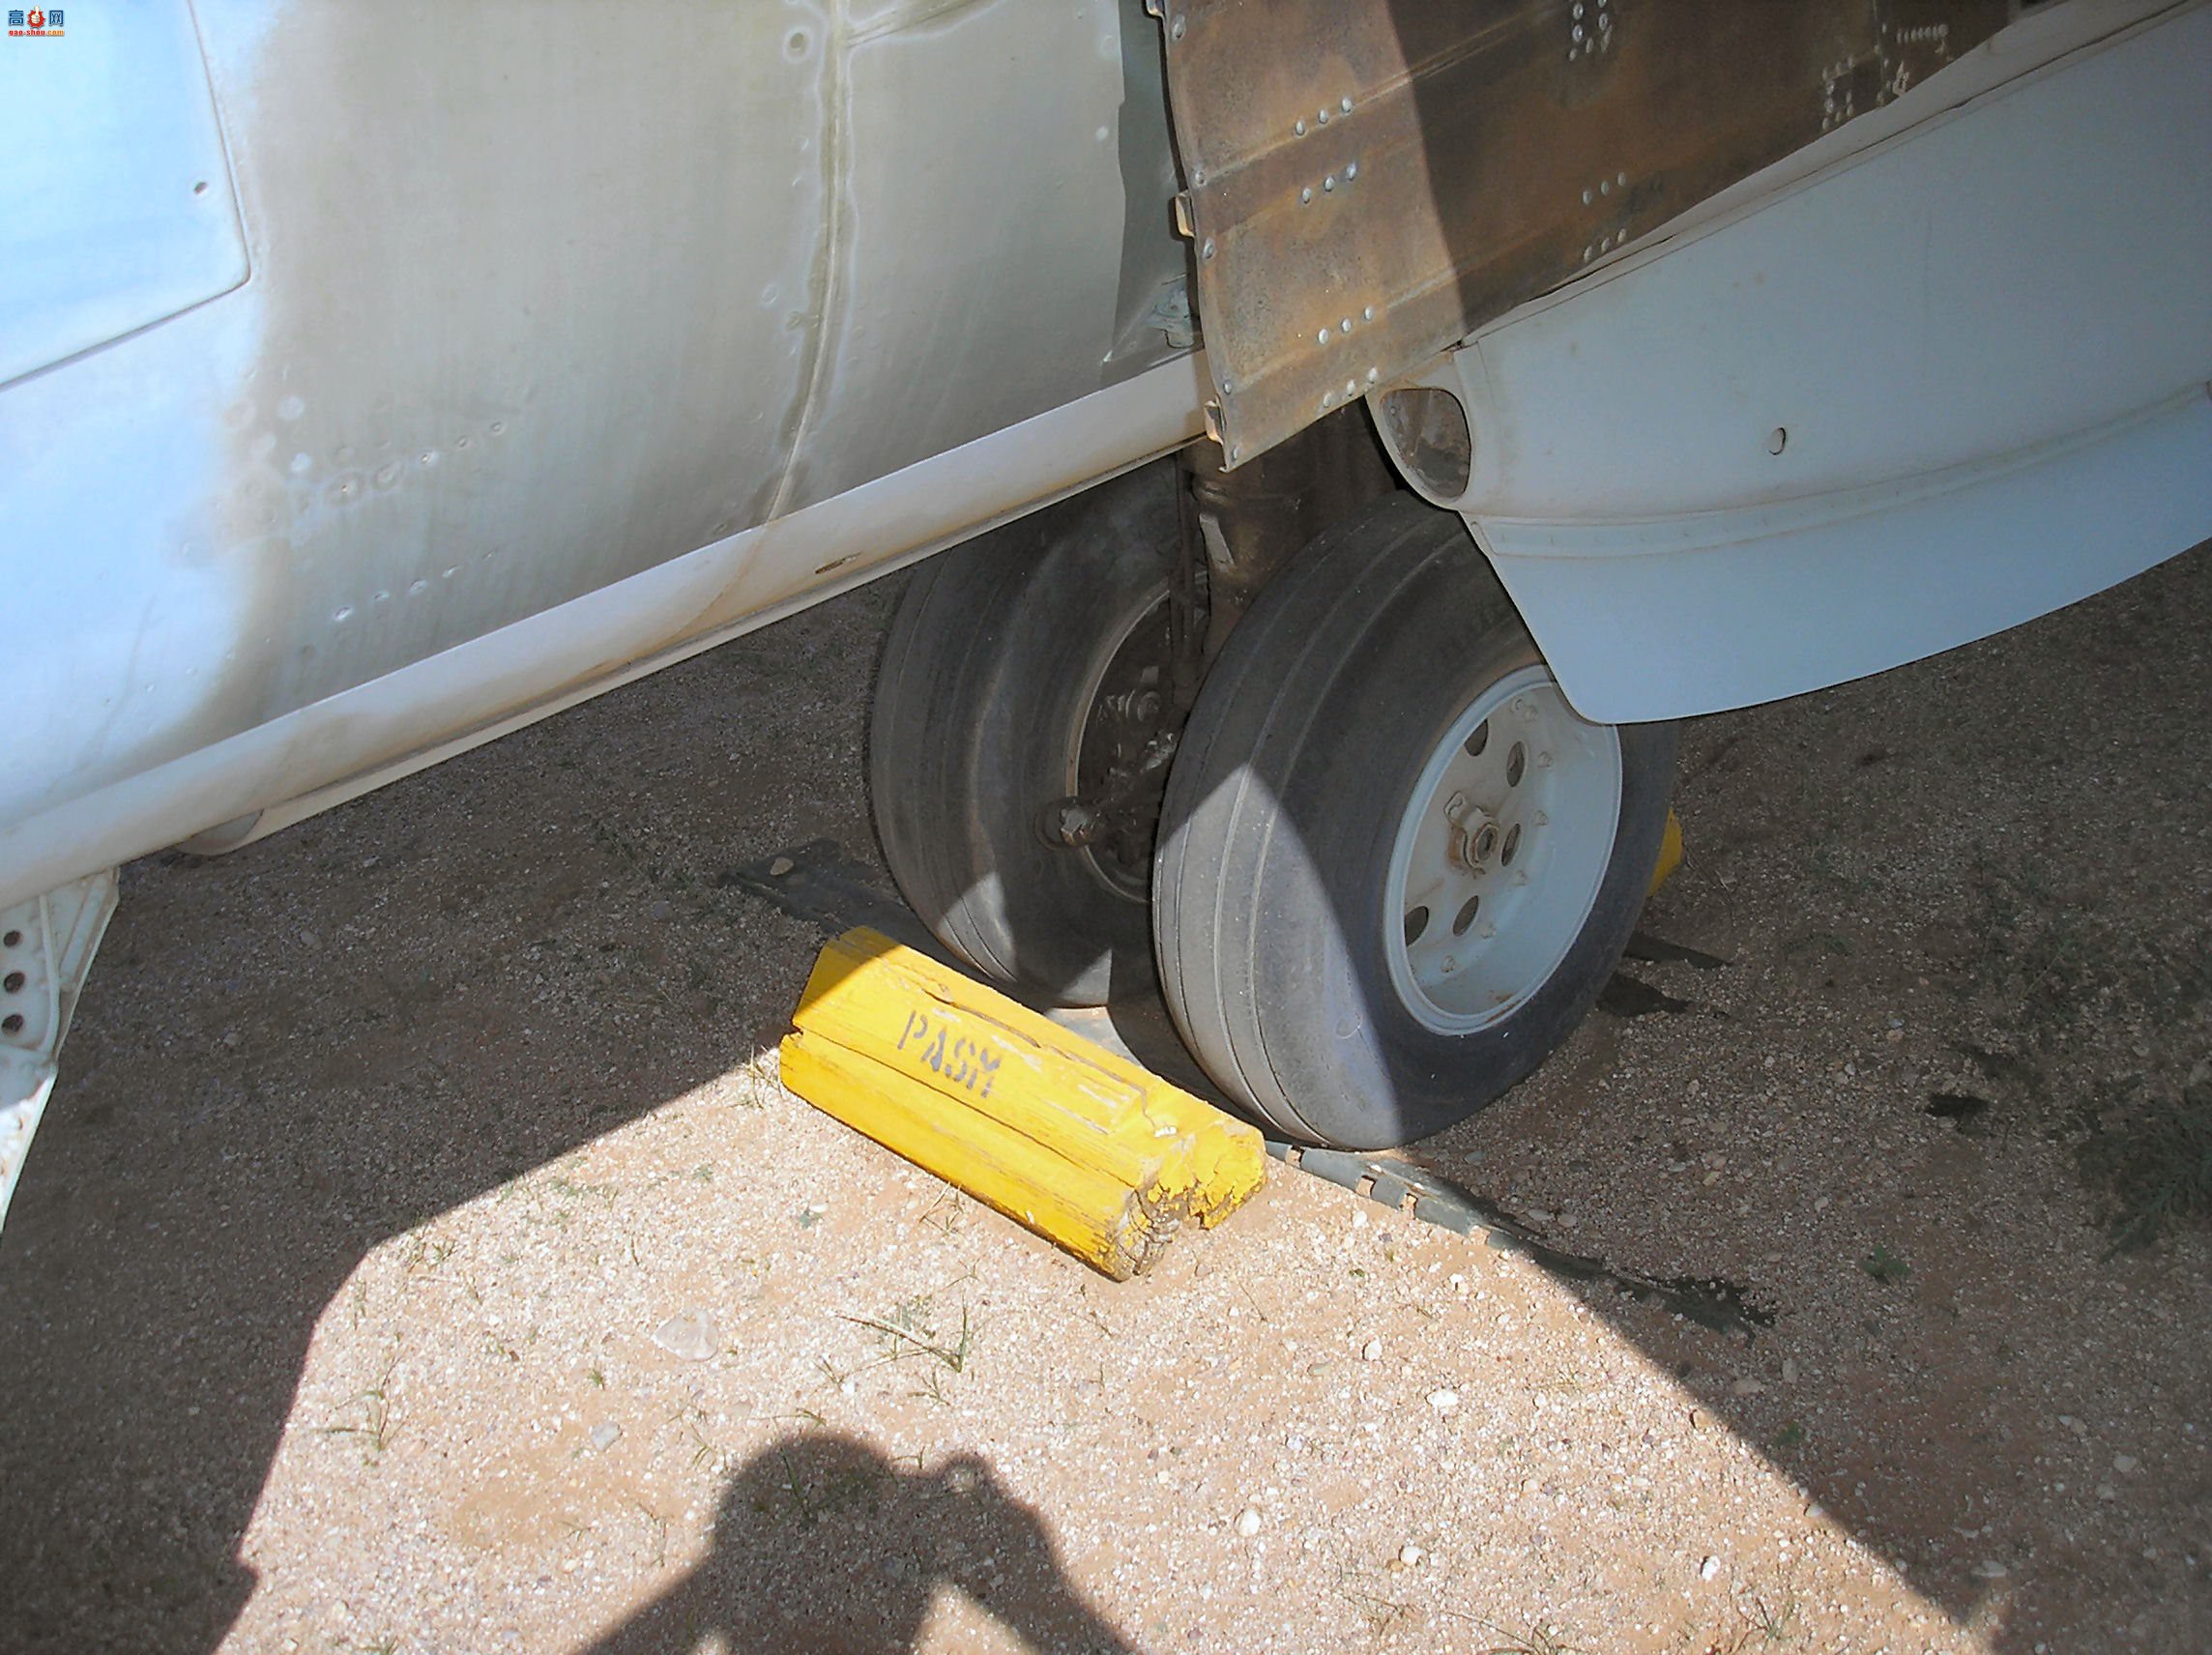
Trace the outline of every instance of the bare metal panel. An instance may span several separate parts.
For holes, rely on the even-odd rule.
[[[871,545],[837,540],[806,511],[1123,383],[1178,353],[1145,318],[1188,257],[1168,219],[1172,182],[1156,65],[1157,30],[1129,0],[200,0],[140,9],[182,33],[117,82],[126,101],[192,90],[221,131],[210,157],[145,145],[147,173],[112,169],[80,219],[168,194],[188,160],[184,201],[236,216],[251,275],[160,321],[171,300],[65,341],[76,354],[0,386],[0,452],[38,460],[0,468],[0,614],[17,696],[0,780],[0,857],[19,824],[169,767],[710,548],[722,548],[701,612],[576,651],[596,681],[622,660],[741,624],[974,523],[912,533],[879,513]],[[974,491],[979,509],[1002,515],[1152,452],[1156,409],[1060,453],[1015,448],[1028,469]],[[369,766],[441,747],[512,707],[511,685],[474,686],[312,755],[348,751]],[[199,830],[288,786],[269,768],[235,786],[132,812],[126,857]],[[0,249],[44,197],[40,168],[0,170]],[[72,7],[70,39],[4,44],[92,53],[121,25]]]
[[[1163,0],[1171,104],[1184,166],[1203,326],[1219,406],[1213,418],[1233,464],[1249,458],[1344,402],[1422,363],[1479,326],[1858,114],[1878,107],[1995,31],[2008,17],[2008,0],[1382,0],[1350,6],[1316,0],[1260,6],[1235,0]]]
[[[101,786],[15,805],[0,797],[0,907],[207,828],[255,816],[254,835],[411,772],[735,636],[1192,440],[1200,434],[1201,363],[1186,355],[984,438],[696,550],[219,740],[203,741]],[[0,616],[0,648],[30,655],[40,641]]]
[[[827,139],[836,152],[822,354],[783,509],[816,502],[1096,389],[1115,339],[1124,220],[1118,113],[1122,98],[1121,43],[1113,9],[980,0],[957,8],[888,7],[852,31],[836,69],[838,115]],[[1172,249],[1163,198],[1151,240]],[[1018,134],[1020,163],[1008,165],[1009,134]]]

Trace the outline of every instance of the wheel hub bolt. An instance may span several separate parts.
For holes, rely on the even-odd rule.
[[[1470,801],[1463,792],[1455,791],[1444,804],[1444,813],[1451,827],[1447,855],[1451,862],[1472,874],[1486,874],[1485,860],[1496,851],[1499,840],[1498,828],[1488,813]]]
[[[1046,841],[1072,849],[1087,847],[1098,837],[1104,825],[1097,813],[1079,799],[1069,798],[1047,805],[1040,815],[1039,824]]]

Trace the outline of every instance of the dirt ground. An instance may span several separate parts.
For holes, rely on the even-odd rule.
[[[2212,550],[2202,549],[2121,590],[2013,634],[1872,682],[1689,727],[1678,794],[1691,857],[1644,927],[1712,959],[1636,963],[1551,1066],[1477,1121],[1412,1152],[1563,1249],[1744,1305],[1719,1326],[1421,1224],[1294,1171],[1143,1282],[1114,1287],[784,1093],[769,1060],[820,936],[736,885],[730,869],[821,836],[872,862],[861,757],[868,678],[897,582],[870,588],[220,860],[134,865],[0,1249],[0,1648],[28,1651],[2175,1651],[2212,1646],[2212,1241],[2193,1227],[2117,1253],[2110,1219],[2195,1147],[2212,1044]]]

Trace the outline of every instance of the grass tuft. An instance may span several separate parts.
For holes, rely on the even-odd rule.
[[[1904,1280],[1910,1275],[1910,1265],[1904,1257],[1891,1251],[1886,1245],[1877,1243],[1871,1252],[1860,1260],[1860,1267],[1874,1280],[1884,1285],[1890,1285]]]
[[[2212,1220],[2212,1079],[2199,1079],[2184,1088],[2179,1098],[2149,1104],[2115,1128],[2099,1127],[2081,1149],[2084,1175],[2110,1191],[2115,1206],[2109,1220],[2115,1253],[2146,1249],[2177,1223]]]

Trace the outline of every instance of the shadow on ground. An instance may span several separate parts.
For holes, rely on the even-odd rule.
[[[806,1434],[787,1437],[744,1464],[731,1482],[716,1522],[714,1548],[704,1563],[590,1649],[587,1655],[663,1655],[715,1637],[729,1655],[778,1655],[800,1648],[830,1648],[851,1655],[902,1655],[915,1648],[938,1591],[956,1588],[1044,1655],[1128,1655],[1132,1647],[1091,1611],[1063,1576],[1056,1547],[1037,1513],[1005,1492],[982,1460],[960,1456],[930,1472],[893,1465],[869,1445],[842,1437]]]
[[[0,1429],[0,1568],[11,1582],[4,1642],[12,1649],[206,1652],[219,1643],[255,1583],[237,1552],[283,1433],[315,1323],[370,1249],[747,1061],[782,1032],[819,938],[721,880],[732,862],[817,833],[868,844],[859,762],[865,690],[894,581],[661,675],[646,698],[613,696],[222,859],[157,858],[133,866],[65,1056],[64,1076],[0,1241],[0,1344],[7,1379]]]
[[[1646,923],[1731,965],[1654,961],[1630,969],[1660,996],[1601,1012],[1536,1081],[1412,1159],[1489,1197],[1565,1249],[1657,1277],[1725,1277],[1776,1315],[1772,1330],[1713,1330],[1595,1282],[1569,1285],[1836,1517],[2001,1649],[2195,1646],[2212,1618],[2204,1573],[2207,1281],[2197,1247],[2107,1258],[2095,1198],[2073,1176],[2072,1147],[2112,1097],[2158,1092],[2202,1054],[2212,664],[2197,618],[2212,608],[2212,558],[2200,551],[2101,599],[1993,644],[1831,695],[1703,723],[1687,736],[1681,795],[1693,862]],[[206,1651],[218,1644],[254,1584],[238,1552],[291,1410],[310,1332],[368,1250],[743,1062],[781,1032],[821,933],[750,896],[733,870],[815,837],[867,847],[859,755],[868,665],[891,595],[880,588],[814,612],[220,861],[135,866],[0,1251],[0,1480],[10,1648]],[[694,1629],[746,1633],[788,1573],[796,1604],[864,1650],[903,1648],[932,1583],[960,1588],[1048,1647],[1122,1647],[1062,1584],[1041,1523],[971,1465],[924,1476],[832,1437],[798,1437],[738,1476],[707,1562],[605,1646],[669,1648]],[[859,1524],[812,1525],[808,1512],[850,1498]],[[1985,1107],[1931,1115],[1937,1093]]]

